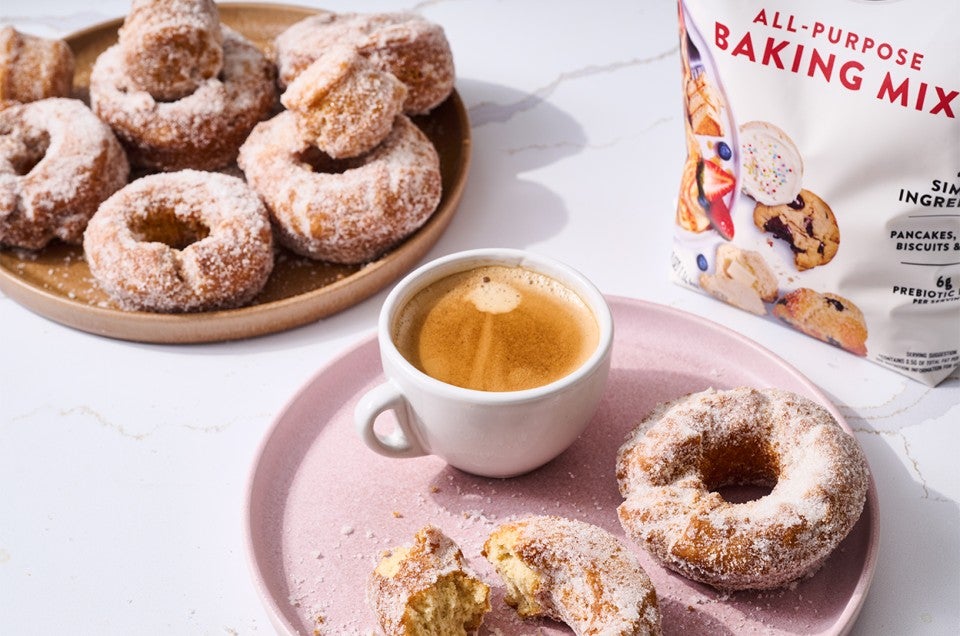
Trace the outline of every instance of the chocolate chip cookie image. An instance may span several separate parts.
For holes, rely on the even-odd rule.
[[[794,254],[795,266],[801,271],[829,263],[837,253],[839,247],[840,235],[836,218],[829,205],[818,196],[806,189],[801,189],[796,199],[790,203],[770,206],[758,203],[754,210],[754,222],[757,228],[770,233],[789,244]]]
[[[866,356],[867,327],[861,310],[849,300],[838,295],[827,293],[820,293],[808,288],[799,288],[786,294],[775,303],[772,314],[794,328],[808,335],[861,356]]]

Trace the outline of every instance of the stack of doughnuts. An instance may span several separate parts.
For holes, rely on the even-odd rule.
[[[413,115],[426,113],[444,101],[453,89],[455,70],[451,49],[442,28],[412,13],[383,13],[377,14],[337,13],[322,11],[291,26],[277,37],[268,53],[278,66],[278,83],[285,88],[326,50],[335,43],[345,43],[352,46],[374,65],[394,75],[408,87],[408,93],[403,112]]]
[[[288,110],[257,126],[240,149],[238,163],[252,187],[261,195],[271,213],[280,243],[295,253],[314,259],[345,264],[368,262],[417,230],[435,211],[442,195],[439,157],[431,142],[404,113],[426,112],[441,102],[452,92],[452,55],[440,28],[417,17],[400,14],[359,15],[323,12],[289,27],[274,40],[273,54],[281,70],[282,103]],[[422,69],[419,75],[404,70],[415,67]],[[428,86],[432,93],[423,99]]]
[[[410,14],[336,14],[324,11],[290,27],[271,44],[271,59],[239,33],[222,24],[214,0],[134,0],[115,42],[98,56],[89,72],[89,105],[71,98],[75,57],[66,42],[22,34],[10,27],[0,28],[0,246],[38,251],[55,240],[82,245],[93,277],[115,304],[124,309],[159,312],[205,311],[237,307],[254,301],[271,275],[277,243],[309,259],[356,265],[376,259],[420,227],[435,211],[442,195],[439,157],[432,143],[406,115],[427,113],[451,95],[454,77],[451,50],[440,27]],[[288,68],[278,82],[277,58],[296,54],[302,65]],[[338,27],[326,29],[327,18]]]
[[[387,137],[393,126],[394,121],[401,112],[408,91],[405,85],[392,74],[376,68],[354,48],[340,44],[328,49],[289,85],[281,98],[282,104],[297,115],[296,122],[300,135],[334,159],[355,157],[371,150]]]
[[[104,51],[96,60],[90,74],[90,101],[94,112],[111,126],[128,151],[132,166],[165,172],[184,169],[217,170],[235,162],[238,148],[257,122],[267,117],[276,105],[275,69],[251,42],[234,30],[221,25],[216,6],[211,0],[136,0],[120,31],[118,43]]]
[[[224,66],[223,35],[217,8],[212,0],[139,0],[134,3],[119,32],[119,55],[130,87],[147,92],[158,101],[176,101],[196,91],[202,83],[216,76]]]

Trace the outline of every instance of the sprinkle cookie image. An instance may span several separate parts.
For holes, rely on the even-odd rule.
[[[741,155],[741,183],[743,191],[759,203],[770,206],[787,204],[795,200],[800,191],[803,173],[803,161],[799,151],[792,139],[781,129],[767,122],[752,121],[744,124],[739,128],[739,140]]]

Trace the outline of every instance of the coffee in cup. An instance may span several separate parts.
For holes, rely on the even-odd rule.
[[[564,377],[582,365],[596,349],[599,339],[597,321],[590,309],[577,293],[550,276],[522,267],[491,264],[452,274],[432,283],[416,293],[401,309],[393,326],[392,339],[400,353],[419,370],[440,381],[463,388],[487,391],[517,391],[545,385]]]
[[[557,261],[525,251],[493,247],[452,254],[423,265],[403,278],[387,296],[379,314],[377,336],[385,378],[361,397],[355,408],[355,423],[359,436],[370,449],[389,458],[410,458],[433,454],[465,472],[491,477],[507,477],[522,474],[549,462],[572,444],[588,425],[604,392],[610,366],[613,337],[613,318],[602,294],[582,274]]]

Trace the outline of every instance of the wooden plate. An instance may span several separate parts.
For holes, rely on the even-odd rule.
[[[416,233],[376,261],[355,267],[312,261],[281,249],[271,279],[253,304],[238,309],[191,314],[163,314],[120,310],[96,284],[87,266],[81,247],[55,244],[36,253],[9,249],[0,250],[0,290],[35,313],[73,328],[119,339],[158,343],[192,343],[231,340],[273,333],[305,324],[359,303],[411,269],[439,238],[453,216],[462,194],[470,162],[471,136],[467,113],[457,92],[426,116],[412,118],[436,146],[441,162],[443,193],[437,212]],[[219,8],[222,21],[247,36],[262,48],[287,26],[316,12],[310,8],[268,4],[221,4]],[[87,101],[89,70],[99,54],[115,42],[122,19],[115,19],[65,37],[76,55],[75,96]]]

